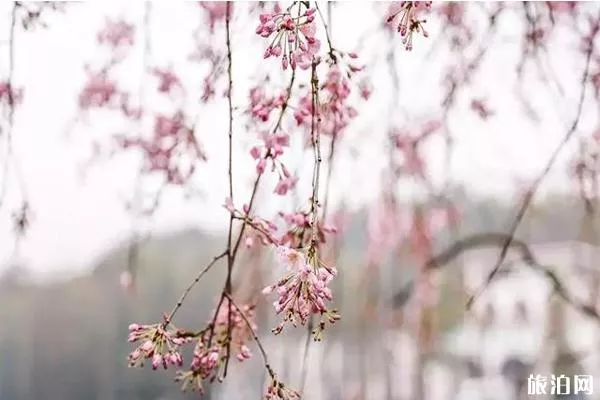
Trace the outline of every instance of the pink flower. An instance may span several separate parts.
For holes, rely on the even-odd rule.
[[[261,157],[261,151],[259,147],[257,146],[255,146],[251,148],[250,153],[253,159],[255,159],[255,160]]]
[[[275,188],[274,193],[278,194],[279,195],[286,195],[289,190],[294,188],[299,178],[295,177],[280,177],[280,179],[278,183]]]

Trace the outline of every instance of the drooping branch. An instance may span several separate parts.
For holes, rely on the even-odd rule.
[[[576,131],[581,117],[590,70],[590,65],[594,48],[594,40],[599,29],[600,17],[600,12],[593,24],[585,54],[585,67],[580,82],[581,88],[578,101],[576,114],[563,138],[552,154],[541,172],[532,184],[525,194],[523,201],[509,229],[509,233],[502,246],[500,254],[493,268],[489,274],[483,286],[474,294],[468,300],[466,306],[468,310],[475,301],[492,281],[498,272],[506,256],[517,229],[522,221],[531,202],[539,187],[549,173],[565,145],[568,143]]]
[[[526,243],[506,233],[484,233],[477,234],[458,240],[452,245],[438,254],[426,261],[424,268],[429,272],[433,272],[441,269],[446,266],[459,256],[465,253],[476,249],[494,247],[502,245],[511,237],[509,247],[517,251],[525,265],[543,274],[548,279],[552,286],[554,292],[567,303],[583,314],[596,320],[600,323],[600,314],[594,305],[584,303],[576,299],[564,285],[556,274],[547,266],[542,265]],[[406,289],[396,294],[392,299],[392,303],[393,307],[402,307],[406,302],[412,291],[414,283],[410,283]]]

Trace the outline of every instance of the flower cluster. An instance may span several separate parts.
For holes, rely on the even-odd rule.
[[[178,372],[176,380],[182,382],[183,391],[189,388],[203,392],[204,388],[203,382],[207,380],[213,383],[216,379],[221,380],[219,373],[221,369],[229,359],[230,354],[234,354],[240,362],[250,358],[252,354],[247,342],[256,328],[254,321],[254,306],[247,305],[239,309],[224,296],[212,320],[205,329],[197,333],[184,331],[179,329],[167,329],[168,319],[162,324],[146,325],[131,324],[129,328],[129,342],[142,342],[129,356],[129,367],[143,366],[145,361],[150,361],[153,369],[158,369],[161,365],[165,370],[171,365],[177,367],[182,367],[184,361],[181,352],[183,345],[196,341],[188,370]]]
[[[309,212],[295,211],[297,212],[289,213],[279,212],[279,215],[285,222],[289,226],[288,230],[280,240],[280,244],[295,248],[305,247],[311,239],[312,228],[311,219],[311,213]],[[337,229],[333,226],[322,224],[319,220],[316,227],[316,237],[318,243],[325,243],[326,239],[326,234],[331,233],[336,233]]]
[[[97,33],[97,42],[109,49],[111,53],[110,58],[101,69],[93,70],[88,64],[85,67],[88,78],[79,96],[79,105],[80,109],[85,111],[95,108],[100,108],[107,107],[113,109],[122,109],[126,117],[139,117],[140,110],[134,110],[129,103],[129,95],[125,92],[119,89],[116,81],[111,77],[111,73],[123,59],[131,49],[134,43],[134,35],[135,31],[134,26],[122,20],[114,20],[107,19],[104,27]]]
[[[279,180],[274,190],[274,193],[282,196],[285,195],[294,188],[298,180],[298,178],[290,173],[286,166],[278,159],[283,153],[283,149],[289,145],[289,135],[282,133],[271,134],[263,132],[261,136],[263,143],[262,145],[253,146],[250,150],[250,154],[256,162],[256,170],[258,174],[263,174],[270,159],[272,166],[272,171],[278,170]]]
[[[181,367],[183,364],[183,357],[180,351],[182,345],[191,340],[181,336],[181,331],[175,329],[171,330],[167,330],[163,324],[146,325],[132,324],[129,327],[129,336],[128,341],[132,343],[140,341],[142,342],[134,351],[129,354],[129,367],[142,366],[146,360],[150,360],[153,369],[156,370],[161,364],[165,370],[170,365]]]
[[[320,132],[327,135],[336,136],[341,132],[358,113],[354,107],[348,104],[348,99],[351,92],[350,80],[342,72],[339,64],[332,64],[320,89],[319,96],[319,114],[321,118],[321,122],[319,126]],[[301,99],[294,113],[294,117],[298,125],[310,126],[312,122],[312,99],[310,94]]]
[[[304,326],[312,314],[321,314],[321,320],[318,326],[313,331],[314,340],[321,340],[321,335],[327,321],[333,325],[340,317],[336,310],[329,310],[325,303],[332,300],[332,292],[328,285],[337,274],[337,269],[325,265],[317,259],[314,248],[310,248],[308,254],[285,246],[278,246],[277,253],[279,262],[287,268],[288,274],[275,284],[268,286],[263,290],[263,294],[269,294],[276,291],[279,297],[273,304],[277,314],[284,314],[284,320],[271,331],[278,335],[284,328],[285,323],[290,323],[296,327],[299,321]]]
[[[193,353],[192,361],[187,371],[180,371],[175,379],[182,383],[182,388],[185,392],[188,388],[204,393],[203,382],[207,381],[211,383],[217,380],[221,382],[223,378],[220,373],[225,364],[229,361],[229,355],[233,353],[240,362],[248,359],[253,355],[246,343],[257,326],[253,323],[254,317],[254,306],[246,305],[240,310],[225,296],[214,316],[214,325],[212,321],[199,335]],[[249,327],[247,321],[251,323]]]
[[[249,112],[253,118],[255,118],[263,122],[268,122],[271,112],[276,109],[280,108],[284,105],[288,95],[287,90],[283,91],[277,95],[273,96],[270,96],[265,93],[264,87],[260,86],[251,88],[249,97],[250,103]]]
[[[418,19],[418,14],[423,10],[430,8],[432,3],[431,1],[403,1],[398,3],[393,3],[390,7],[388,13],[387,24],[397,24],[397,30],[403,38],[403,44],[405,45],[405,49],[409,51],[413,49],[413,33],[422,33],[423,37],[428,37],[428,33],[424,28],[425,19]]]
[[[207,158],[203,149],[196,139],[193,126],[185,122],[184,114],[177,112],[171,116],[158,114],[154,116],[154,124],[153,135],[150,139],[136,138],[129,138],[122,136],[116,136],[117,144],[124,149],[135,147],[141,149],[145,156],[146,163],[143,171],[149,173],[158,172],[164,174],[167,183],[177,185],[183,184],[189,180],[195,171],[197,160],[207,161]]]
[[[293,70],[299,67],[302,69],[309,69],[313,58],[320,49],[320,42],[316,37],[315,8],[309,8],[302,13],[303,2],[298,2],[298,12],[296,17],[292,16],[289,10],[284,12],[277,10],[272,13],[264,13],[260,15],[260,23],[256,29],[256,33],[265,38],[273,37],[272,41],[265,51],[264,58],[268,58],[272,56],[281,57],[282,68],[285,70],[290,66]]]

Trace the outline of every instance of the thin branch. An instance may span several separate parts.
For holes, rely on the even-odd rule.
[[[293,70],[289,85],[287,89],[286,98],[281,108],[281,110],[275,125],[271,133],[275,134],[279,129],[283,120],[283,117],[288,107],[289,101],[291,97],[292,90],[295,80],[295,70]],[[254,203],[257,194],[260,181],[264,173],[259,173],[254,183],[252,192],[248,207],[248,214],[250,214],[253,208]],[[235,259],[249,219],[245,219],[243,223],[239,234],[233,250],[233,257],[235,261]]]
[[[328,54],[334,63],[338,60],[335,54],[335,50],[333,46],[332,47],[332,42],[330,36],[328,25],[324,18],[322,13],[318,4],[318,2],[315,2],[315,6],[317,11],[319,15],[325,30],[326,38],[328,44],[329,50]],[[331,3],[329,1],[328,3],[328,8]],[[327,17],[330,18],[330,12]]]
[[[230,33],[231,2],[227,2],[226,7],[226,41],[228,65],[227,74],[228,72],[228,89],[227,93],[229,113],[228,142],[228,170],[229,192],[229,197],[232,203],[234,199],[233,188],[233,115],[232,92],[233,88],[232,67],[232,51]],[[230,298],[229,302],[227,335],[228,339],[227,344],[226,357],[223,375],[224,379],[227,374],[231,350],[232,322],[232,302],[231,297],[232,293],[232,280],[233,262],[234,262],[232,249],[233,235],[234,210],[230,211],[228,234],[227,253],[227,274],[225,291],[225,295]]]
[[[229,300],[229,304],[230,304],[237,309],[250,331],[254,341],[255,341],[261,353],[264,363],[266,369],[272,379],[276,379],[276,376],[272,368],[269,363],[267,354],[262,343],[258,337],[252,325],[247,317],[240,307],[235,303],[233,299],[229,294],[225,294],[225,297]]]
[[[214,257],[210,263],[201,271],[189,285],[185,290],[176,304],[170,313],[165,317],[164,326],[166,327],[172,320],[175,315],[181,307],[186,298],[192,289],[199,281],[212,267],[216,262],[227,255],[227,251],[225,251],[220,254]]]
[[[8,88],[8,110],[6,134],[6,154],[2,169],[2,177],[3,181],[0,190],[0,208],[2,205],[7,192],[8,182],[8,175],[10,160],[12,156],[12,136],[13,132],[15,104],[14,93],[14,69],[15,47],[14,42],[15,38],[17,15],[17,11],[20,6],[16,1],[12,7],[8,41],[9,51],[9,61],[7,82]]]
[[[527,210],[533,198],[539,187],[550,171],[561,151],[577,130],[582,112],[589,73],[591,57],[593,52],[593,43],[592,42],[586,52],[585,68],[581,80],[581,89],[578,102],[576,115],[571,125],[561,141],[552,154],[543,170],[542,171],[525,194],[523,202],[510,228],[509,233],[502,247],[497,261],[482,287],[473,295],[468,300],[466,306],[468,310],[471,307],[476,299],[482,294],[495,277],[506,256],[509,247],[514,239],[514,236],[518,227],[522,221]]]
[[[312,188],[311,207],[312,218],[311,225],[311,242],[309,250],[309,257],[312,256],[317,260],[318,234],[318,207],[319,205],[318,196],[320,176],[320,166],[322,161],[320,149],[320,138],[319,127],[321,120],[319,108],[318,92],[319,88],[318,76],[316,72],[317,62],[313,61],[311,72],[311,96],[312,100],[311,115],[311,136],[314,158],[314,164]],[[310,345],[310,337],[312,333],[314,325],[313,317],[311,314],[307,328],[307,338],[305,344],[303,359],[301,378],[301,382],[299,390],[302,394],[306,382],[307,374],[307,362]]]

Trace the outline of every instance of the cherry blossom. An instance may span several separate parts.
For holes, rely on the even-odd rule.
[[[404,1],[391,4],[388,11],[388,16],[386,20],[386,24],[394,24],[397,26],[397,30],[403,39],[402,41],[405,46],[405,49],[409,51],[413,49],[413,37],[414,33],[421,33],[424,37],[428,37],[428,33],[424,30],[425,19],[418,19],[420,13],[425,10],[430,8],[432,3],[431,1]]]
[[[337,274],[337,270],[333,267],[328,267],[318,260],[313,251],[306,254],[302,251],[293,249],[286,246],[279,246],[277,250],[278,262],[286,268],[289,273],[275,284],[263,288],[263,294],[269,294],[275,291],[279,297],[273,304],[276,314],[284,314],[284,320],[274,328],[273,333],[278,334],[283,330],[285,323],[289,323],[296,327],[298,323],[305,325],[312,314],[321,314],[321,320],[317,328],[312,332],[315,340],[321,340],[321,335],[327,321],[333,325],[340,317],[336,310],[329,310],[325,303],[333,299],[333,295],[328,285]]]
[[[311,66],[312,59],[320,49],[320,41],[315,37],[316,31],[315,14],[316,10],[313,8],[309,8],[302,13],[301,9],[304,3],[298,2],[298,11],[297,16],[292,16],[290,11],[282,12],[264,13],[260,15],[260,23],[255,32],[262,37],[267,38],[272,38],[271,42],[265,51],[264,58],[275,57],[281,57],[282,68],[285,70],[290,66],[293,70],[299,67],[302,69],[307,69]]]

